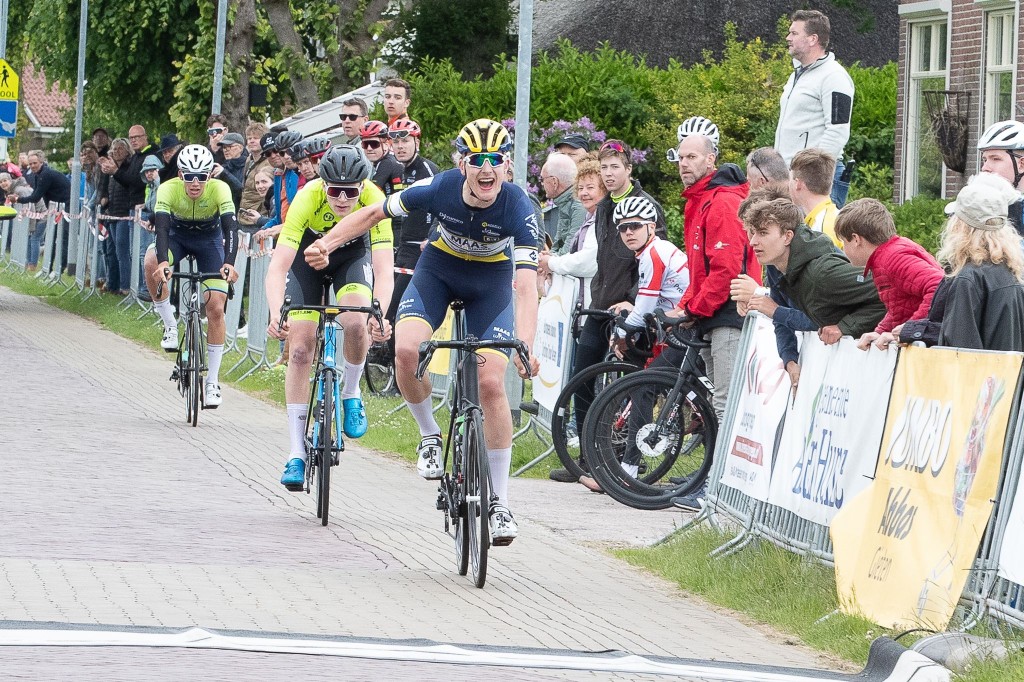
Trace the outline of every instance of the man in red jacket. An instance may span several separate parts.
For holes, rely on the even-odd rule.
[[[695,326],[711,344],[710,348],[701,351],[709,377],[714,385],[713,408],[721,421],[736,360],[743,321],[730,297],[730,281],[744,272],[761,283],[761,268],[749,246],[746,232],[738,214],[738,206],[749,192],[749,184],[738,166],[729,163],[716,168],[718,149],[710,138],[699,134],[686,136],[679,144],[677,151],[679,174],[684,186],[682,195],[686,200],[684,212],[684,240],[691,282],[677,309],[667,314],[684,318],[686,326]],[[704,492],[672,500],[677,507],[699,511]]]
[[[836,234],[844,243],[843,249],[853,265],[864,268],[865,275],[872,273],[879,296],[886,309],[886,313],[873,332],[863,333],[858,342],[858,347],[865,351],[883,334],[911,319],[926,319],[935,292],[944,275],[943,271],[932,255],[912,240],[897,235],[893,218],[884,205],[875,199],[864,198],[851,202],[839,212],[835,226]]]

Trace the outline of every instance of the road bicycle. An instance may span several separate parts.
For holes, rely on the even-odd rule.
[[[204,375],[207,370],[206,339],[202,324],[202,306],[200,302],[203,281],[210,279],[225,279],[226,272],[201,273],[193,272],[195,262],[192,256],[186,256],[180,272],[164,271],[170,280],[178,282],[181,309],[180,316],[185,321],[184,331],[177,347],[175,365],[169,380],[177,382],[178,392],[185,398],[186,410],[186,421],[196,428],[200,409],[207,409],[204,398]],[[233,285],[228,284],[228,299],[233,298],[234,292]],[[158,284],[157,297],[161,298],[164,282]],[[181,293],[182,284],[186,284],[187,292]]]
[[[283,324],[291,312],[310,311],[319,313],[316,337],[315,365],[312,377],[313,385],[308,402],[305,440],[306,462],[304,490],[308,494],[316,489],[316,510],[322,526],[327,526],[329,519],[330,485],[331,468],[339,464],[340,453],[344,451],[343,430],[343,410],[341,398],[341,385],[336,357],[339,349],[338,332],[341,327],[335,320],[341,313],[352,312],[372,315],[383,332],[383,315],[378,301],[374,300],[370,307],[338,305],[299,305],[291,308],[291,297],[286,295],[279,317]],[[325,278],[324,300],[328,300],[327,293],[331,285],[331,278]],[[366,334],[364,328],[356,331]]]
[[[713,385],[700,369],[699,350],[711,345],[691,332],[678,329],[678,321],[659,316],[665,329],[664,340],[670,347],[685,352],[680,368],[651,368],[626,376],[605,389],[591,407],[584,429],[585,457],[593,476],[609,496],[626,505],[641,509],[663,509],[671,506],[671,498],[695,492],[704,482],[710,469],[718,430],[718,421],[711,404]],[[634,474],[626,467],[636,467]]]
[[[439,349],[456,350],[454,389],[450,404],[450,418],[443,463],[444,473],[439,484],[436,508],[444,512],[444,529],[455,540],[456,564],[460,576],[469,573],[474,586],[482,588],[486,581],[488,550],[490,545],[489,528],[489,509],[498,498],[492,492],[490,471],[483,429],[483,414],[479,399],[478,364],[486,360],[477,352],[484,349],[510,349],[516,352],[525,367],[530,367],[528,350],[522,341],[484,341],[465,334],[463,301],[455,300],[450,304],[454,314],[455,339],[451,341],[426,341],[419,347],[419,362],[416,373],[418,380],[426,372],[434,352]]]

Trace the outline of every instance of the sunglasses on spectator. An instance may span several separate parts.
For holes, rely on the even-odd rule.
[[[182,172],[182,180],[187,183],[196,182],[205,182],[209,180],[210,174],[208,173]]]
[[[604,143],[601,147],[601,151],[608,149],[611,149],[619,153],[626,153],[623,143],[617,140],[611,140]]]
[[[339,114],[341,120],[348,121],[355,121],[363,115],[359,114]]]
[[[765,182],[770,182],[767,176],[757,163],[751,160],[750,162],[753,167],[760,173]]]
[[[206,131],[208,136],[212,136],[220,134],[225,132],[225,128],[210,128]]]
[[[328,197],[333,198],[339,198],[343,197],[350,200],[357,198],[361,192],[360,186],[356,185],[325,185],[325,190]]]
[[[361,140],[361,146],[365,149],[373,150],[381,147],[382,143],[377,140]]]
[[[477,168],[482,168],[485,163],[489,163],[491,167],[496,167],[502,164],[506,159],[505,155],[499,152],[484,152],[471,154],[467,156],[467,163],[471,166]]]
[[[629,222],[625,222],[618,224],[617,229],[620,234],[624,234],[629,231],[638,231],[650,223],[638,221],[631,221]]]

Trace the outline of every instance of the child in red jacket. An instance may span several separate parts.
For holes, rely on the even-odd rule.
[[[910,239],[897,235],[892,216],[882,203],[874,199],[864,198],[849,203],[839,212],[835,225],[836,234],[844,243],[843,249],[852,264],[865,268],[865,276],[870,272],[887,313],[872,332],[862,334],[857,346],[864,351],[882,334],[911,319],[925,318],[936,289],[944,276],[944,272],[932,255]]]

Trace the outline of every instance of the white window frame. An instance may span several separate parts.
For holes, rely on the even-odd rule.
[[[982,129],[986,128],[997,121],[1015,117],[1013,105],[1016,101],[1016,84],[1017,14],[1012,5],[986,12],[984,26],[984,43],[983,106]],[[1011,74],[1011,111],[1000,114],[998,110],[1000,93],[998,83],[1001,76],[1007,73]],[[1002,35],[1002,54],[995,54],[998,43],[992,39],[992,33],[997,21],[1001,23]]]
[[[918,151],[919,124],[927,118],[927,112],[921,110],[919,103],[921,99],[921,82],[926,79],[935,78],[943,78],[944,89],[948,89],[950,48],[948,15],[939,15],[908,23],[907,60],[907,80],[905,108],[905,134],[903,175],[900,192],[904,201],[918,195]],[[926,29],[932,31],[930,59],[931,70],[925,71],[919,68],[916,47],[920,32]],[[935,39],[939,33],[936,29],[944,24],[946,28],[946,43],[942,45]],[[944,163],[941,170],[942,183],[940,191],[944,196],[946,185]],[[940,57],[946,67],[940,71],[934,67],[940,63]]]

